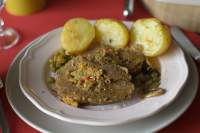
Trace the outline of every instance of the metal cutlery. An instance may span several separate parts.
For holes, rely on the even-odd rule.
[[[183,49],[193,57],[196,61],[200,63],[200,53],[199,51],[194,45],[186,36],[183,32],[184,31],[181,31],[178,27],[174,26],[172,26],[170,30],[171,30],[171,33],[173,37]]]
[[[0,88],[3,88],[3,82],[0,76]]]
[[[2,129],[2,133],[10,133],[10,130],[8,124],[6,120],[5,115],[1,102],[1,99],[0,102],[0,125]],[[1,78],[0,79],[0,89],[3,88],[3,82]]]
[[[124,6],[123,15],[126,17],[130,16],[131,15],[132,15],[134,8],[134,0],[125,0],[124,3],[125,1]]]
[[[4,114],[3,108],[0,100],[0,124],[2,129],[2,133],[10,133],[10,130],[7,122],[5,116],[5,112]]]

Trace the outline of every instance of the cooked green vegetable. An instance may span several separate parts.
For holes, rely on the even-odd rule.
[[[152,97],[159,96],[165,93],[167,91],[161,88],[155,88],[150,90],[149,89],[149,93],[148,91],[144,96],[146,98]]]
[[[160,88],[159,89],[160,81],[160,75],[159,71],[155,69],[150,66],[145,62],[143,65],[142,70],[142,71],[135,76],[134,76],[132,80],[136,88],[137,92],[140,96],[144,98],[149,97],[157,96],[165,93],[165,90]]]
[[[55,83],[55,79],[52,77],[48,77],[47,81],[49,82],[47,83]]]
[[[54,54],[53,55],[49,60],[49,62],[48,60],[49,66],[51,70],[51,71],[55,72],[56,71],[61,67],[73,57],[71,55],[67,55],[65,54],[65,50],[63,49],[61,49]]]

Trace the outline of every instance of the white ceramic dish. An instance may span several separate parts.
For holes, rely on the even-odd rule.
[[[175,4],[188,5],[196,6],[200,5],[200,1],[198,0],[157,0],[158,2],[162,2],[171,4]]]
[[[11,106],[18,116],[28,124],[41,132],[46,133],[95,133],[144,133],[155,132],[165,127],[177,119],[189,106],[192,102],[197,92],[198,86],[198,73],[195,64],[190,57],[187,57],[187,60],[189,68],[189,74],[188,79],[184,85],[183,90],[177,98],[168,106],[163,110],[147,118],[143,119],[130,123],[118,126],[97,127],[91,126],[73,124],[57,119],[46,114],[42,112],[29,101],[23,94],[19,86],[18,77],[19,79],[19,62],[24,54],[26,49],[30,46],[35,44],[39,40],[37,39],[21,51],[15,58],[10,66],[6,79],[6,95],[9,102]]]
[[[65,104],[60,101],[49,92],[44,79],[44,69],[48,59],[60,46],[59,44],[61,28],[59,28],[48,33],[39,39],[40,41],[28,49],[22,58],[20,62],[19,75],[19,81],[22,91],[25,95],[34,105],[47,114],[59,119],[63,120],[68,122],[81,124],[101,126],[121,124],[126,122],[138,120],[154,114],[173,101],[176,97],[180,91],[184,84],[188,76],[188,67],[183,52],[177,45],[173,44],[170,48],[168,52],[159,58],[159,60],[161,67],[161,87],[166,89],[167,93],[161,96],[137,101],[133,100],[131,101],[103,106],[91,106],[84,108],[74,108],[69,106]],[[126,26],[130,27],[131,23],[126,22]]]

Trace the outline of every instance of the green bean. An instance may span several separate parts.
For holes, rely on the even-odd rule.
[[[72,58],[70,55],[66,55],[65,52],[65,50],[63,49],[61,49],[59,50],[53,54],[53,55],[48,61],[49,67],[51,71],[55,72],[56,71],[61,67]]]
[[[48,77],[48,83],[55,83],[55,79],[52,77]]]

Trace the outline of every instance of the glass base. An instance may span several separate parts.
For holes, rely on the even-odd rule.
[[[0,31],[0,49],[5,49],[5,50],[10,48],[16,45],[18,42],[20,38],[20,36],[14,29],[10,28],[5,28],[7,29],[2,29],[4,30]]]

